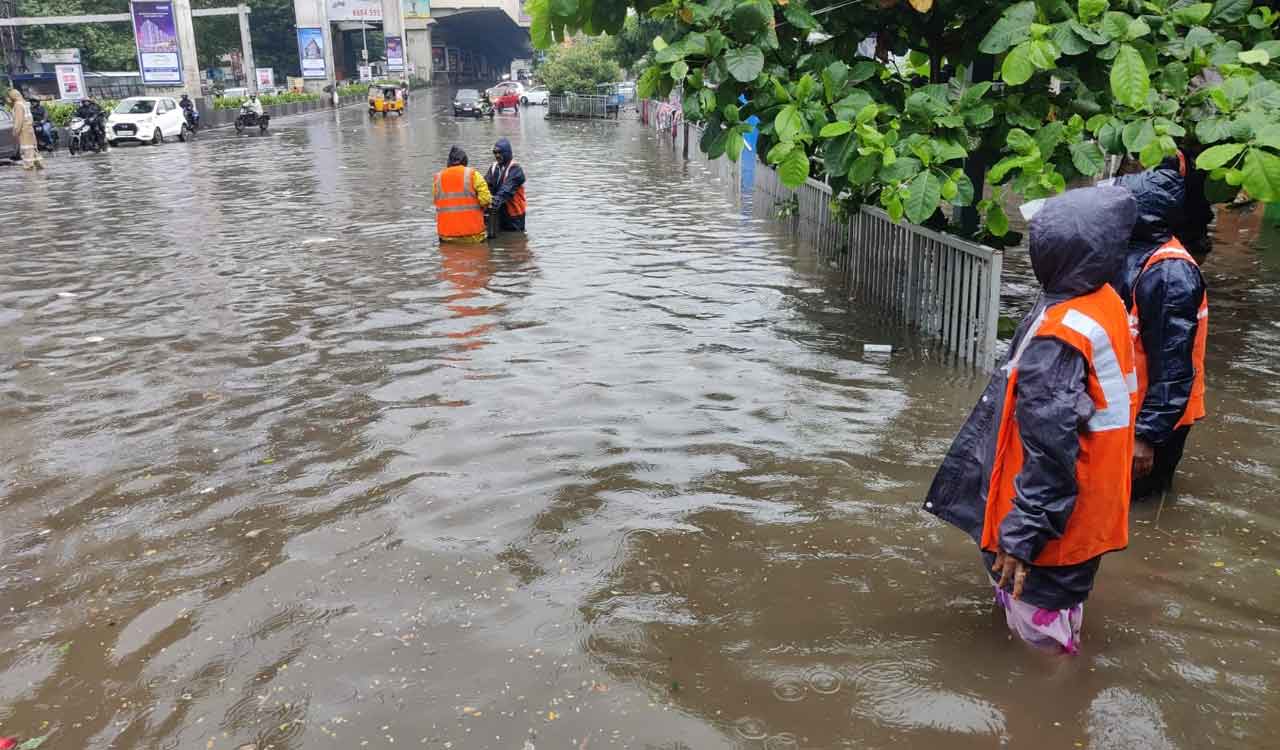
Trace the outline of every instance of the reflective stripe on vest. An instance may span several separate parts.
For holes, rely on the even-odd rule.
[[[1129,499],[1134,435],[1132,427],[1137,407],[1135,362],[1123,302],[1109,285],[1096,291],[1049,307],[1033,322],[1008,365],[1008,379],[991,474],[981,547],[993,552],[1000,548],[999,526],[1014,507],[1024,463],[1022,440],[1016,414],[1019,364],[1031,338],[1054,338],[1079,352],[1086,360],[1086,389],[1096,411],[1078,434],[1080,448],[1076,460],[1077,500],[1062,536],[1047,543],[1032,564],[1056,566],[1077,564],[1127,545]]]
[[[1140,330],[1141,318],[1137,302],[1137,289],[1141,275],[1157,263],[1172,260],[1177,260],[1190,263],[1198,269],[1198,264],[1175,237],[1161,247],[1149,257],[1133,284],[1134,301],[1129,313],[1129,324],[1137,358],[1138,392],[1139,405],[1143,403],[1149,388],[1150,377],[1148,360]],[[1207,342],[1209,310],[1206,292],[1202,297],[1198,311],[1195,337],[1193,342],[1192,363],[1194,374],[1191,391],[1183,415],[1174,427],[1179,428],[1191,425],[1206,416],[1205,399],[1206,386],[1204,361]]]
[[[484,213],[478,202],[477,194],[474,185],[475,173],[465,166],[457,165],[446,169],[436,175],[434,185],[434,199],[438,235],[442,237],[459,237],[477,235],[486,232]]]

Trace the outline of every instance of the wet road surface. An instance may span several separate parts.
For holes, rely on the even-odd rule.
[[[1210,420],[1195,430],[1176,497],[1137,509],[1131,549],[1108,558],[1087,609],[1081,658],[1045,657],[1008,640],[968,541],[917,510],[936,464],[984,379],[931,361],[843,299],[822,266],[777,227],[743,214],[698,164],[684,165],[637,123],[550,123],[536,109],[486,122],[453,120],[444,97],[418,96],[405,120],[371,121],[358,109],[275,120],[269,137],[208,134],[197,142],[54,160],[43,179],[0,168],[0,659],[0,735],[48,736],[55,748],[527,748],[1148,748],[1264,748],[1280,729],[1280,513],[1277,509],[1280,246],[1274,231],[1256,240],[1257,214],[1227,214],[1207,273],[1213,296]],[[482,167],[497,136],[509,137],[529,175],[529,237],[504,236],[490,247],[439,248],[428,208],[431,176],[455,141]],[[1009,305],[1025,304],[1026,268],[1010,258]],[[899,344],[892,359],[862,355],[864,342]]]

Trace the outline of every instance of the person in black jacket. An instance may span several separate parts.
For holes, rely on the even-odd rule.
[[[493,151],[494,161],[486,175],[486,180],[491,192],[493,201],[491,210],[499,212],[500,228],[504,231],[525,231],[526,198],[524,186],[526,177],[521,165],[515,162],[512,147],[508,139],[502,138],[495,143]]]
[[[1044,290],[1013,336],[1007,360],[996,370],[979,401],[955,438],[930,487],[924,509],[965,532],[978,544],[1010,628],[1029,643],[1076,652],[1085,601],[1092,590],[1102,556],[1126,544],[1134,394],[1125,364],[1134,365],[1125,307],[1107,284],[1117,274],[1136,213],[1135,199],[1125,190],[1111,186],[1074,190],[1047,201],[1030,223],[1030,262]],[[1065,323],[1095,334],[1088,354],[1051,326],[1066,310]],[[1080,313],[1084,299],[1107,313],[1093,320]],[[1100,407],[1090,387],[1095,379],[1107,403]],[[1011,506],[1001,518],[1002,505],[1011,494]],[[1067,547],[1080,554],[1056,554]]]
[[[1137,310],[1136,322],[1140,355],[1145,354],[1147,372],[1144,397],[1136,421],[1133,498],[1139,499],[1167,490],[1183,454],[1192,422],[1203,416],[1203,361],[1197,361],[1196,338],[1207,325],[1206,286],[1198,265],[1190,256],[1170,258],[1148,265],[1154,255],[1163,248],[1180,248],[1174,229],[1186,219],[1184,210],[1187,182],[1178,159],[1170,159],[1154,169],[1118,178],[1116,183],[1132,192],[1138,205],[1138,215],[1121,271],[1112,283],[1129,310]]]

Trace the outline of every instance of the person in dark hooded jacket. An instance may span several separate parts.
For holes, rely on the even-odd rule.
[[[500,227],[503,231],[525,231],[526,202],[524,185],[526,178],[522,167],[514,161],[511,144],[507,138],[497,140],[493,150],[495,160],[485,177],[493,197],[493,210],[499,211]]]
[[[1008,357],[995,374],[947,453],[926,498],[925,509],[969,534],[978,544],[1010,629],[1032,644],[1076,652],[1084,606],[1104,554],[1127,546],[1133,414],[1136,406],[1133,352],[1125,307],[1108,283],[1116,275],[1136,214],[1135,200],[1127,190],[1109,186],[1071,191],[1047,201],[1030,223],[1030,258],[1043,292],[1015,332]]]
[[[1208,314],[1205,282],[1196,262],[1175,236],[1175,229],[1184,218],[1185,179],[1177,159],[1170,159],[1155,169],[1118,178],[1117,184],[1130,190],[1138,205],[1138,216],[1121,270],[1112,283],[1131,313],[1131,324],[1136,322],[1140,404],[1136,425],[1133,498],[1138,499],[1167,490],[1181,459],[1192,423],[1204,417],[1204,347],[1207,336]]]

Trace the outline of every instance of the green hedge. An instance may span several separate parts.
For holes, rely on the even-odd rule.
[[[45,108],[51,121],[58,127],[64,127],[68,126],[76,110],[78,105],[70,102],[64,103],[46,103]],[[118,104],[118,100],[102,100],[97,103],[109,114]]]
[[[279,95],[264,95],[259,97],[260,102],[265,106],[293,103],[311,102],[321,100],[321,95],[313,93],[299,93],[287,92]],[[214,108],[223,110],[227,109],[238,110],[248,97],[217,97],[214,101]]]
[[[340,96],[362,96],[367,94],[370,84],[350,84],[339,87],[338,92]]]

